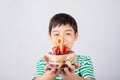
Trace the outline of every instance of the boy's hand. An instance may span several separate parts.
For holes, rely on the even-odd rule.
[[[45,72],[46,75],[51,77],[54,78],[58,76],[58,72],[57,67],[48,63],[44,68]]]
[[[45,72],[45,76],[46,75],[54,78],[59,75],[58,74],[57,66],[47,63],[49,62],[49,60],[47,56],[44,56],[44,60],[45,60],[47,64],[46,65],[44,68]]]
[[[65,68],[61,70],[59,68],[59,76],[60,76],[64,79],[69,79],[67,78],[73,75],[76,75],[74,73],[76,69],[80,68],[80,64],[74,64],[76,65],[72,65],[72,66],[68,68],[69,67],[65,67]]]

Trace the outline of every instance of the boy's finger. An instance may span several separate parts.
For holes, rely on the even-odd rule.
[[[48,63],[49,61],[49,59],[45,54],[44,57],[43,57],[46,62]]]
[[[56,69],[54,66],[52,69],[51,67],[51,73],[55,73]]]
[[[47,67],[46,65],[44,68],[44,69],[46,72],[48,68]]]
[[[44,68],[44,70],[52,70],[53,68],[53,71],[57,69],[57,65],[55,65],[47,63],[47,64]]]
[[[75,66],[71,66],[70,69],[71,73],[74,73],[75,69],[76,69]]]
[[[48,64],[44,67],[45,72],[46,71],[50,69],[48,68],[50,68]]]
[[[45,71],[50,70],[50,68],[52,68],[50,64],[48,62],[44,68]]]
[[[69,69],[66,67],[65,69],[64,67],[64,71],[66,75],[69,75],[70,73]]]
[[[75,69],[81,68],[80,67],[80,63],[76,64],[75,65]]]

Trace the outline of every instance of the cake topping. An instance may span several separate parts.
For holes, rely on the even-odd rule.
[[[64,41],[62,37],[58,37],[57,42],[56,40],[57,47],[53,47],[52,49],[53,53],[54,54],[58,55],[67,54],[70,49],[64,45]]]
[[[63,42],[64,42],[62,37],[58,37],[57,42],[57,46],[59,46],[61,52],[62,50],[63,52]]]

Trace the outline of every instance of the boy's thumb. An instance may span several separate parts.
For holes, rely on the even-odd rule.
[[[43,57],[46,62],[48,63],[49,61],[49,59],[45,54],[44,57]]]

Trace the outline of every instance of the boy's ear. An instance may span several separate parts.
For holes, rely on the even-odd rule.
[[[76,32],[75,37],[75,41],[79,40],[78,39],[79,34],[80,33]]]
[[[51,40],[51,34],[48,34],[48,39]]]

